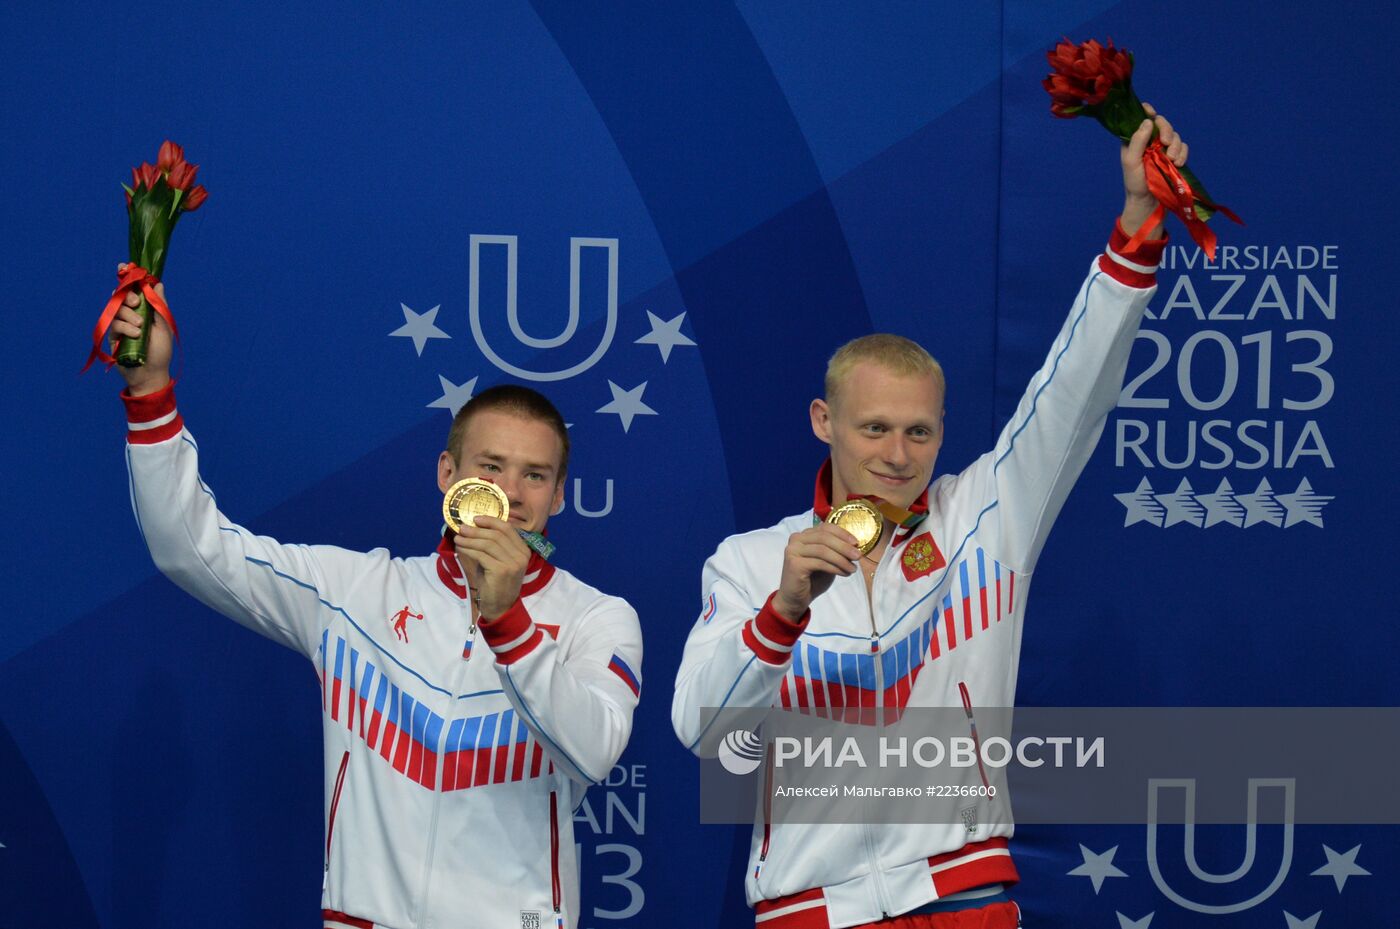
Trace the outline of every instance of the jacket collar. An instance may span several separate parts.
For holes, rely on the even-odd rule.
[[[820,468],[815,481],[813,510],[817,519],[824,521],[835,505],[832,500],[832,463],[829,456]],[[928,488],[924,487],[918,498],[906,509],[920,519],[908,527],[896,526],[894,540],[898,541],[912,533],[928,514]],[[849,495],[849,499],[858,495]]]
[[[459,599],[467,599],[468,584],[457,557],[450,531],[444,531],[436,550],[436,568],[439,579]],[[557,569],[532,550],[520,591],[522,597],[536,593],[548,584]]]

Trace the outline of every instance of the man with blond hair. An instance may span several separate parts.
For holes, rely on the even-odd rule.
[[[773,526],[726,538],[703,568],[703,612],[689,636],[674,692],[673,725],[682,742],[698,755],[714,754],[720,709],[781,710],[859,722],[900,717],[908,707],[956,708],[960,732],[934,732],[935,737],[968,736],[975,708],[1013,705],[1028,582],[1053,521],[1096,444],[1120,388],[1135,334],[1150,297],[1166,237],[1159,225],[1132,239],[1156,207],[1144,177],[1142,157],[1154,129],[1146,119],[1121,154],[1126,203],[1105,252],[1096,258],[1065,323],[994,448],[958,474],[932,478],[943,438],[945,383],[939,364],[915,343],[895,335],[873,334],[841,346],[828,365],[824,397],[810,402],[810,427],[831,453],[817,475],[813,506]],[[897,924],[903,929],[1012,929],[1020,924],[1020,911],[1005,891],[1019,879],[1007,843],[1014,829],[1008,804],[974,790],[986,774],[974,766],[966,774],[973,791],[954,822],[889,824],[773,821],[756,816],[745,887],[761,929],[836,929]],[[873,502],[867,544],[826,519],[833,510],[860,498]],[[1155,117],[1156,130],[1174,163],[1184,164],[1188,150],[1164,118]]]

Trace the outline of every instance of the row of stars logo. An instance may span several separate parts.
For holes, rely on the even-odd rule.
[[[1183,478],[1173,493],[1156,493],[1148,479],[1144,476],[1135,490],[1113,495],[1126,508],[1125,527],[1141,522],[1163,528],[1182,523],[1204,529],[1222,523],[1244,529],[1260,523],[1285,528],[1305,522],[1323,528],[1322,509],[1335,497],[1316,494],[1307,478],[1303,478],[1293,493],[1276,495],[1267,478],[1262,479],[1253,493],[1236,493],[1228,480],[1223,478],[1214,493],[1204,494],[1195,493],[1188,479]]]
[[[642,398],[648,382],[644,381],[632,388],[626,389],[609,380],[612,399],[594,412],[617,415],[625,434],[637,416],[658,415],[657,411],[645,403]],[[451,335],[439,328],[435,323],[440,304],[420,314],[401,302],[404,324],[387,335],[412,339],[417,356],[421,357],[427,342],[434,339],[452,339]],[[695,342],[680,331],[686,313],[681,313],[667,321],[647,310],[651,330],[635,340],[635,344],[647,344],[657,347],[663,364],[667,363],[673,349],[679,346],[696,346]],[[458,385],[439,373],[441,396],[427,404],[428,408],[447,409],[453,416],[472,398],[478,378],[474,377]]]
[[[1084,862],[1068,872],[1068,876],[1081,876],[1090,878],[1095,896],[1099,894],[1107,878],[1125,878],[1130,876],[1112,862],[1119,848],[1115,846],[1102,853],[1095,853],[1081,843],[1079,849]],[[1355,863],[1362,846],[1358,844],[1347,852],[1339,853],[1324,844],[1323,849],[1328,862],[1311,873],[1311,876],[1328,877],[1333,880],[1338,894],[1342,893],[1349,877],[1370,876],[1370,872]],[[1317,929],[1322,912],[1317,912],[1306,918],[1301,918],[1283,910],[1287,929]],[[1149,929],[1156,912],[1150,912],[1141,918],[1133,919],[1115,910],[1120,929]]]

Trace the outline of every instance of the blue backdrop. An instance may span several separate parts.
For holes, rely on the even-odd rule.
[[[957,470],[990,445],[1040,360],[1122,202],[1115,147],[1097,125],[1054,121],[1041,87],[1045,52],[1060,36],[1112,38],[1137,54],[1137,86],[1192,142],[1192,166],[1250,225],[1218,228],[1227,250],[1209,267],[1178,225],[1121,404],[1049,541],[1026,626],[1018,703],[1036,705],[1396,705],[1397,612],[1360,556],[1393,550],[1397,328],[1386,217],[1397,198],[1395,122],[1383,108],[1400,21],[1381,4],[1069,2],[583,4],[506,0],[487,4],[273,4],[129,12],[106,4],[4,4],[0,232],[13,269],[4,387],[14,402],[1,545],[11,599],[0,655],[0,926],[163,927],[211,913],[230,926],[315,925],[319,903],[321,809],[316,678],[300,659],[208,612],[155,573],[129,514],[117,376],[73,376],[126,244],[120,180],[167,137],[183,144],[212,194],[177,230],[166,283],[185,337],[178,361],[181,407],[224,511],[254,530],[285,539],[426,554],[440,526],[433,466],[455,406],[493,382],[529,379],[553,396],[572,425],[575,453],[565,509],[550,525],[561,565],[638,607],[646,636],[645,691],[624,763],[582,811],[584,928],[745,926],[741,884],[747,830],[697,825],[697,769],[669,729],[670,684],[698,604],[700,565],[721,538],[805,508],[821,453],[804,415],[832,347],[870,329],[897,331],[926,343],[949,369],[948,435],[939,470]],[[1210,917],[1172,902],[1149,873],[1144,827],[1026,828],[1015,841],[1029,926],[1147,929],[1382,925],[1394,920],[1382,889],[1400,865],[1394,828],[1300,826],[1282,888],[1254,907]],[[1220,826],[1198,852],[1206,870],[1230,871],[1244,855],[1243,828]],[[569,323],[571,246],[579,250],[577,331],[562,345],[540,348]],[[1177,887],[1217,906],[1244,898],[1244,885]],[[505,312],[510,241],[518,259],[518,321]]]

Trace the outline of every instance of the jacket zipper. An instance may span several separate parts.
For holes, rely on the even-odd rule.
[[[477,627],[476,619],[473,614],[470,624],[462,655],[463,661],[469,661],[473,653]]]
[[[983,763],[981,752],[980,740],[977,730],[969,691],[964,681],[959,681],[958,686],[965,711],[968,720],[976,754],[979,773],[983,786],[989,791],[990,787]]]
[[[462,657],[464,661],[469,661],[473,653],[477,629],[477,612],[475,608],[475,602],[471,599],[473,592],[468,585],[467,592],[468,602],[467,600],[469,623],[468,635],[465,642]]]
[[[875,617],[876,613],[874,603],[879,573],[891,550],[888,543],[867,591],[866,603],[870,621],[871,633],[870,643],[875,669],[875,718],[877,726],[883,726],[884,714],[882,703],[884,687],[882,662],[879,655],[879,638]],[[871,825],[867,823],[862,825],[862,831],[869,858],[877,899],[883,918],[888,918],[892,907],[881,869],[876,842]]]
[[[557,927],[563,927],[561,911],[561,888],[558,863],[559,849],[559,834],[557,818],[557,792],[552,790],[550,794],[550,831],[551,865],[552,902]]]
[[[343,754],[336,780],[330,807],[326,839],[326,853],[324,869],[327,874],[329,870],[333,831],[338,808],[346,776],[350,753],[347,749]]]
[[[432,806],[422,876],[420,883],[422,889],[413,917],[415,922],[422,921],[426,908],[431,884],[432,870],[440,813],[440,807],[446,762],[446,752],[436,750],[436,775],[432,792]],[[451,703],[445,717],[442,732],[448,732],[455,713],[455,700],[452,695],[459,693],[468,662],[464,660],[459,664],[449,699]],[[474,637],[475,621],[474,616],[471,620],[471,629]],[[441,748],[441,743],[436,747]]]

